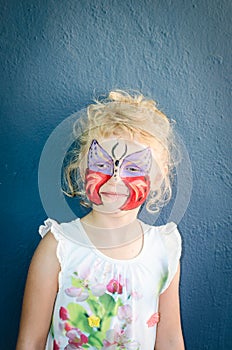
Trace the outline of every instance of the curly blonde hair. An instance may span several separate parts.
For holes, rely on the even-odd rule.
[[[173,178],[175,166],[179,157],[173,131],[172,123],[163,112],[158,109],[155,101],[144,97],[141,93],[131,93],[120,90],[115,90],[110,92],[107,98],[96,100],[87,107],[85,118],[77,121],[74,125],[74,135],[78,135],[80,126],[83,131],[81,136],[77,137],[79,146],[73,150],[68,164],[65,168],[63,187],[63,192],[70,197],[80,196],[82,206],[91,207],[91,204],[88,199],[85,192],[82,167],[82,163],[85,158],[93,139],[109,138],[113,136],[124,137],[137,141],[149,146],[153,150],[153,154],[157,155],[156,160],[160,168],[161,176],[154,189],[150,191],[149,197],[146,202],[146,209],[150,212],[154,213],[159,211],[170,199],[172,194],[171,182]]]

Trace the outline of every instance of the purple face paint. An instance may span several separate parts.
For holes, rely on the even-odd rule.
[[[146,148],[146,149],[133,153],[124,158],[124,159],[120,167],[120,178],[131,177],[143,176],[148,175],[148,174],[151,168],[151,161],[152,161],[150,148]]]
[[[88,169],[95,172],[100,172],[106,175],[110,175],[111,176],[113,175],[114,165],[114,161],[108,153],[101,147],[97,141],[98,140],[93,140],[89,149],[88,156]]]

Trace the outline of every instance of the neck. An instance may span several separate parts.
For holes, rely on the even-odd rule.
[[[104,228],[120,228],[120,227],[129,225],[137,219],[138,210],[140,210],[138,208],[128,211],[122,211],[115,213],[103,213],[93,209],[89,214],[82,219],[82,221],[88,224],[94,225],[95,227]]]
[[[112,213],[108,214],[99,212],[94,210],[80,220],[86,232],[93,244],[97,247],[104,249],[108,249],[121,246],[126,244],[127,245],[141,237],[142,231],[140,223],[137,220],[137,213],[139,209],[128,211],[123,211],[116,213]]]

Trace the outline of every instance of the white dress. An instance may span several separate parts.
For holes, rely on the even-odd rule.
[[[159,295],[167,289],[177,270],[181,252],[181,238],[175,223],[170,223],[163,226],[150,226],[141,222],[144,234],[143,247],[138,256],[129,260],[116,260],[105,255],[93,246],[84,230],[79,218],[70,222],[58,224],[54,219],[48,219],[40,226],[39,231],[42,237],[50,230],[58,242],[57,249],[57,256],[61,266],[59,277],[59,289],[56,299],[53,314],[51,327],[47,341],[46,350],[101,349],[115,350],[122,349],[145,350],[154,350],[156,336],[156,325],[159,320],[158,307]]]

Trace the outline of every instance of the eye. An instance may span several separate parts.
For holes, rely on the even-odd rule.
[[[140,168],[136,167],[127,167],[126,170],[130,172],[139,172],[140,170]]]
[[[104,163],[97,163],[94,165],[101,169],[105,169],[108,168],[108,165]]]

